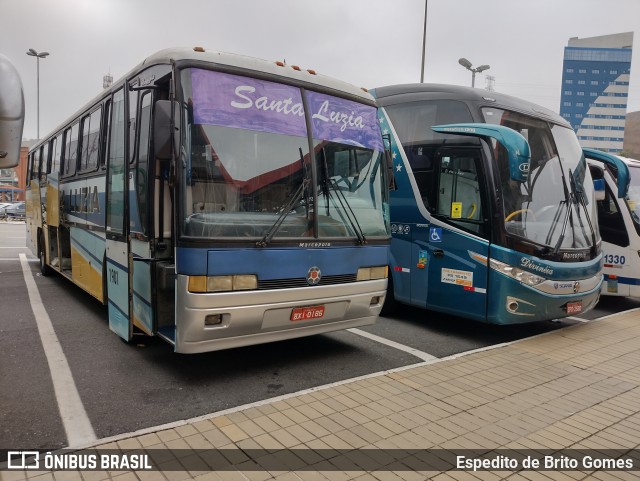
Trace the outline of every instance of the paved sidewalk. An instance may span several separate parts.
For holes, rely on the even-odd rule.
[[[640,460],[635,459],[635,471],[553,470],[499,470],[493,471],[443,470],[441,466],[427,471],[419,453],[470,453],[464,450],[528,450],[545,453],[561,449],[587,449],[591,453],[640,448],[640,310],[636,309],[499,347],[433,363],[427,363],[282,398],[276,401],[194,420],[173,427],[99,445],[100,450],[172,449],[163,452],[164,458],[154,458],[154,465],[164,467],[164,471],[13,472],[1,472],[0,479],[9,481],[27,478],[35,480],[112,479],[121,481],[166,479],[172,481],[195,479],[199,481],[310,481],[441,480],[597,480],[640,479]],[[233,470],[211,471],[196,453],[202,449],[238,457]],[[400,452],[405,456],[380,470],[353,469],[373,460],[383,465]],[[256,470],[256,465],[272,466],[271,470]],[[357,456],[369,458],[360,465]],[[261,453],[261,457],[251,459],[251,453]],[[418,470],[411,470],[412,461]]]

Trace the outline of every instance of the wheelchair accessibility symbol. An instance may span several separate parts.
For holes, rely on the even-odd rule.
[[[429,237],[431,242],[442,242],[442,228],[436,227],[430,227],[430,232]]]

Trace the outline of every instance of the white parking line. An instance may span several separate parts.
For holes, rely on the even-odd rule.
[[[19,257],[0,257],[0,261],[18,261],[20,260]],[[35,258],[36,259],[32,258],[33,259],[27,259],[27,263],[28,262],[34,263],[39,262],[39,259]]]
[[[432,361],[438,358],[437,357],[416,349],[367,332],[356,328],[350,328],[352,329],[347,329],[347,331],[380,343],[394,348],[411,354],[425,361]]]
[[[68,363],[54,330],[50,319],[44,306],[25,254],[20,254],[20,260],[30,302],[49,367],[58,406],[69,446],[73,447],[94,442],[97,438],[88,417],[79,395]]]

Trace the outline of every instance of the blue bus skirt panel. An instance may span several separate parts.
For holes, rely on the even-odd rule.
[[[318,267],[322,277],[355,274],[360,267],[386,266],[388,262],[388,246],[355,246],[349,247],[317,248],[313,249],[301,248],[269,248],[223,249],[177,248],[176,274],[213,276],[218,275],[253,274],[258,276],[259,281],[301,278],[306,279],[309,268]]]
[[[179,248],[177,254],[175,351],[185,353],[195,353],[288,339],[362,326],[374,323],[383,305],[387,287],[387,278],[357,281],[356,276],[360,267],[386,266],[388,261],[388,246],[381,246],[298,248],[200,249]],[[189,275],[211,275],[254,274],[258,276],[258,289],[242,291],[195,293],[188,291]],[[321,279],[317,285],[310,285],[319,273]]]

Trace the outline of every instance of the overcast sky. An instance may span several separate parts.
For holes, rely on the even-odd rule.
[[[25,54],[29,48],[50,52],[50,56],[40,61],[40,135],[44,136],[102,89],[102,76],[110,72],[116,80],[150,54],[167,47],[196,46],[295,64],[369,88],[397,83],[420,82],[424,0],[0,0],[0,52],[10,58],[20,73],[24,88],[26,115],[23,137],[35,139],[37,130],[36,59]],[[640,110],[640,0],[428,0],[425,82],[471,85],[471,73],[457,63],[464,56],[475,66],[488,63],[492,68],[476,77],[476,87],[486,87],[485,74],[495,77],[494,90],[521,97],[559,111],[563,50],[570,37],[587,37],[635,31],[628,112]]]

